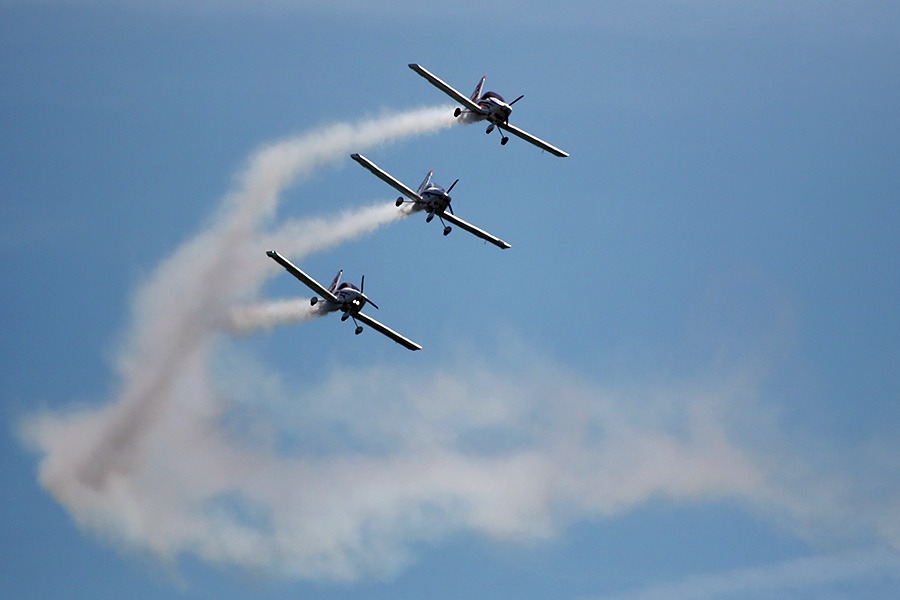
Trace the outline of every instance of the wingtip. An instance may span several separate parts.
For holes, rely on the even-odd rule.
[[[272,258],[274,258],[276,255],[277,257],[277,252],[274,250],[268,250],[266,253],[266,255]]]

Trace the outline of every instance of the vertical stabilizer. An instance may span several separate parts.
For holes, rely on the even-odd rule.
[[[470,98],[473,102],[477,102],[481,98],[484,85],[486,80],[486,76],[483,76],[480,81],[477,85],[475,89]]]
[[[337,274],[334,278],[328,289],[333,295],[340,281],[342,274],[342,270],[339,270]]]
[[[417,191],[417,195],[421,196],[426,188],[430,184],[433,174],[433,170],[428,172],[425,178],[420,185]]]

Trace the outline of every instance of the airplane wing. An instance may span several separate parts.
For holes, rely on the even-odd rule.
[[[483,114],[484,110],[467,97],[462,94],[418,64],[408,64],[409,67],[436,87],[471,111]]]
[[[357,312],[353,317],[375,330],[390,338],[399,344],[413,351],[422,350],[421,346],[412,341],[386,326],[376,320],[361,312]]]
[[[365,157],[359,154],[352,154],[351,156],[354,160],[402,194],[406,196],[410,199],[417,202],[423,202],[422,197],[407,186],[373,163]]]
[[[471,233],[478,237],[495,245],[502,249],[506,249],[511,248],[511,245],[487,232],[445,211],[441,215],[442,218]]]
[[[529,133],[510,124],[501,124],[498,127],[534,145],[559,157],[569,157],[568,153],[565,152],[536,137]]]
[[[337,302],[337,297],[331,292],[279,254],[274,249],[266,252],[268,256],[280,264],[290,273],[321,297],[328,300]]]

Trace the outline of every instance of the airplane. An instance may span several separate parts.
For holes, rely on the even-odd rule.
[[[467,97],[434,75],[418,64],[408,64],[409,67],[436,87],[465,107],[464,109],[457,107],[453,115],[465,123],[469,123],[485,120],[490,121],[485,133],[490,134],[495,128],[501,132],[501,145],[505,145],[510,138],[502,134],[502,129],[534,145],[559,157],[568,157],[567,153],[559,149],[523,130],[508,123],[513,104],[522,99],[523,95],[508,103],[496,92],[489,91],[481,94],[487,77],[482,77],[471,96]]]
[[[288,271],[317,294],[311,298],[310,303],[313,307],[321,301],[318,296],[322,297],[319,311],[323,313],[342,311],[341,321],[345,321],[350,317],[356,326],[354,333],[358,335],[363,331],[363,327],[356,322],[358,320],[410,350],[422,350],[421,346],[412,341],[365,314],[360,311],[367,302],[378,310],[378,306],[363,293],[364,283],[364,275],[359,287],[347,282],[340,283],[342,270],[339,271],[328,288],[324,287],[274,250],[269,250],[266,254],[281,265]]]
[[[428,173],[418,189],[414,191],[360,154],[352,154],[351,158],[398,191],[410,200],[405,200],[402,196],[397,199],[395,204],[399,207],[405,202],[412,202],[414,211],[423,210],[427,212],[426,222],[430,222],[434,216],[438,217],[444,226],[443,235],[448,235],[452,228],[444,222],[447,221],[503,249],[509,249],[511,245],[499,238],[455,216],[451,204],[450,192],[459,180],[454,181],[447,190],[431,182],[433,170]]]

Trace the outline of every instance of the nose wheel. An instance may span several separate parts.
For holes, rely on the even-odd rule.
[[[491,123],[486,129],[485,133],[488,134],[492,133],[496,129],[501,135],[501,142],[500,140],[501,145],[506,145],[509,140],[508,136],[503,135],[502,131],[499,127],[495,127],[495,123]]]

